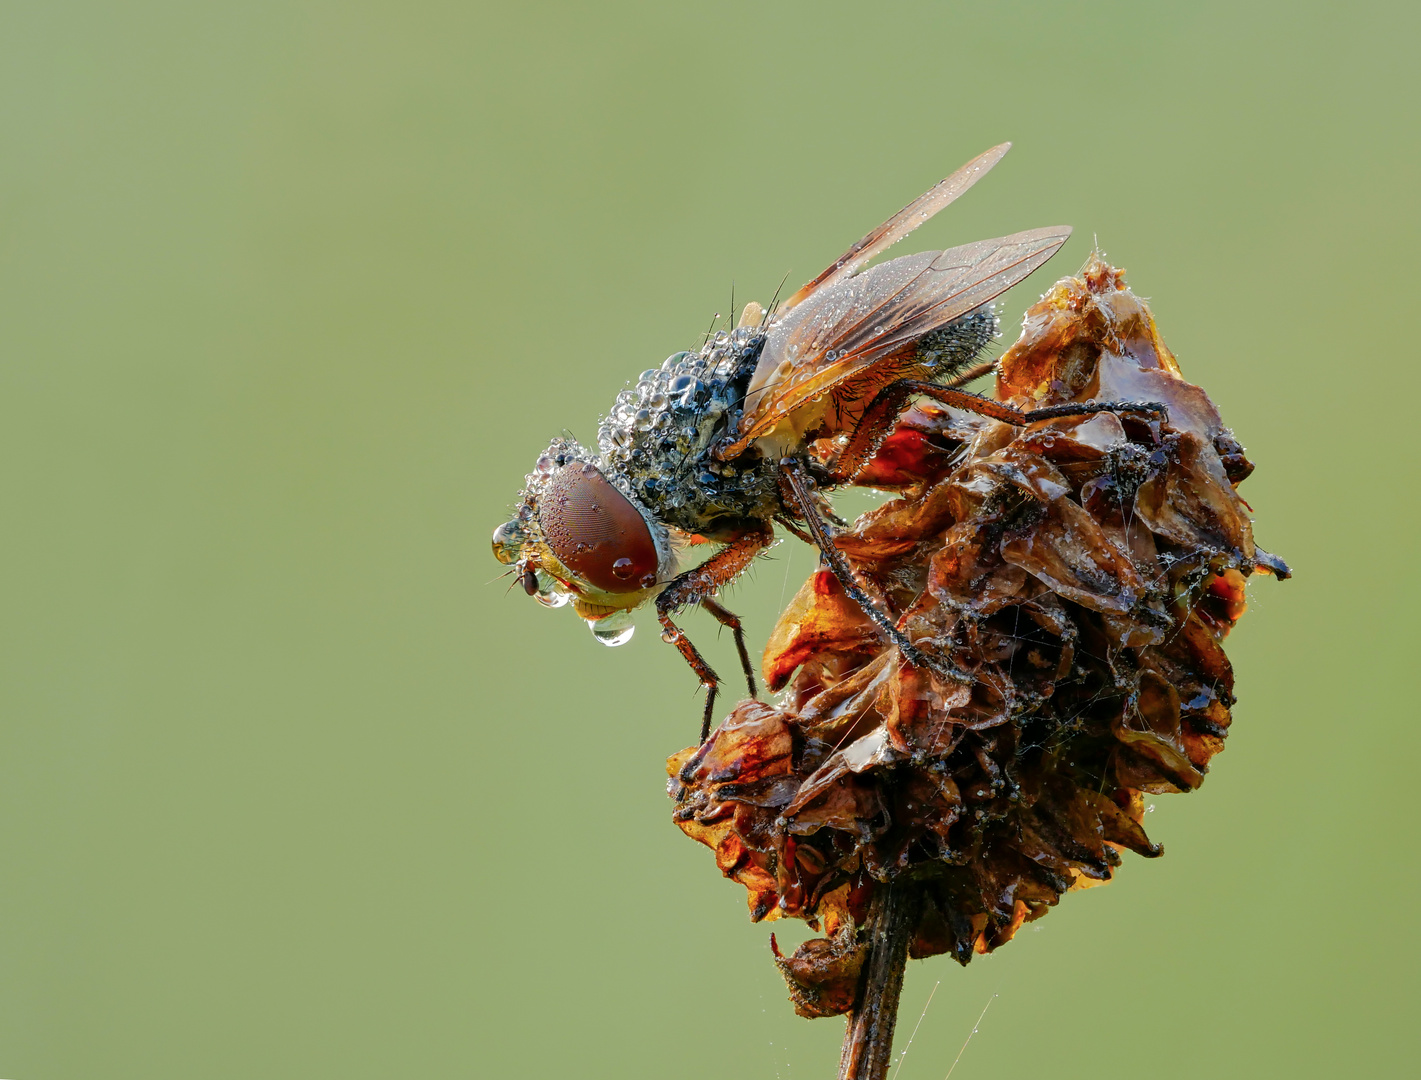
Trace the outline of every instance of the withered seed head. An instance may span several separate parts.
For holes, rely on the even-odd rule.
[[[998,397],[1026,407],[1092,400],[1151,400],[1168,404],[1168,422],[1146,422],[1105,413],[1018,428],[933,408],[910,411],[862,475],[863,482],[908,489],[858,520],[839,545],[912,641],[974,675],[970,687],[940,681],[888,649],[827,570],[812,574],[777,624],[764,657],[763,674],[781,704],[741,703],[700,748],[688,748],[668,761],[677,824],[714,850],[720,871],[747,887],[752,920],[796,916],[827,932],[786,958],[774,953],[801,1016],[833,1015],[850,1009],[866,945],[860,931],[873,889],[892,879],[921,881],[925,901],[910,955],[950,954],[963,963],[1002,944],[1070,891],[1108,882],[1126,849],[1151,858],[1162,853],[1142,829],[1145,795],[1199,787],[1230,726],[1233,679],[1221,642],[1244,611],[1246,576],[1265,571],[1287,576],[1285,564],[1255,547],[1248,510],[1234,489],[1253,469],[1203,390],[1183,380],[1144,303],[1127,289],[1122,273],[1094,256],[1079,277],[1059,281],[1025,316],[1023,333],[999,365]]]

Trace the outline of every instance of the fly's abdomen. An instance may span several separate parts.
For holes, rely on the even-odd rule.
[[[999,334],[999,322],[993,306],[989,303],[925,335],[917,343],[916,361],[929,380],[938,381],[948,378],[975,362],[982,352]]]

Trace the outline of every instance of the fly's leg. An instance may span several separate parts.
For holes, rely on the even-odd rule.
[[[900,380],[882,389],[867,407],[850,435],[846,446],[833,463],[833,483],[848,483],[868,464],[894,426],[908,401],[914,392],[908,380]]]
[[[998,362],[996,359],[982,362],[964,370],[944,381],[941,385],[949,387],[959,387],[967,384],[993,372],[997,369]]]
[[[704,596],[701,601],[701,607],[705,610],[723,626],[731,629],[748,688],[749,694],[752,698],[757,697],[758,693],[753,667],[746,647],[743,629],[740,618],[713,599]]]
[[[907,660],[916,667],[924,668],[954,682],[969,684],[973,681],[971,676],[957,668],[944,658],[930,658],[915,646],[878,607],[858,583],[846,558],[833,543],[825,523],[816,510],[803,463],[793,458],[785,458],[781,462],[782,491],[791,507],[804,519],[825,561],[848,596],[856,602],[873,623],[880,635],[897,647]]]
[[[732,628],[752,697],[756,694],[752,667],[745,647],[739,619],[713,600],[714,594],[745,570],[753,559],[773,541],[773,533],[769,526],[763,525],[745,532],[705,562],[677,576],[656,598],[658,620],[663,628],[663,640],[675,645],[707,690],[707,698],[703,716],[700,741],[704,742],[709,734],[715,699],[720,679],[679,627],[671,619],[672,613],[689,604],[702,604],[719,622]]]
[[[834,483],[847,483],[860,472],[877,451],[910,398],[919,394],[931,397],[945,404],[1018,426],[1053,418],[1089,415],[1102,412],[1135,413],[1154,419],[1166,419],[1165,405],[1149,402],[1101,402],[1058,404],[1024,412],[990,399],[940,384],[916,380],[900,380],[882,389],[863,413],[834,465]]]
[[[658,619],[663,628],[662,639],[676,646],[701,683],[707,689],[699,740],[703,744],[709,736],[715,701],[719,686],[719,677],[704,659],[694,645],[664,611],[658,610]]]
[[[781,515],[776,515],[775,521],[797,538],[806,544],[812,547],[817,547],[812,537],[793,523],[788,517]]]
[[[958,389],[918,380],[904,380],[885,389],[880,396],[900,386],[906,386],[909,394],[920,394],[931,397],[944,404],[1018,426],[1053,418],[1090,415],[1104,412],[1136,414],[1150,419],[1167,420],[1167,408],[1163,403],[1122,401],[1110,402],[1066,403],[1025,411]]]

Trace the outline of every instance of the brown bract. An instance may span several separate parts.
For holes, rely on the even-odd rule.
[[[1121,273],[1094,257],[1079,276],[1058,282],[1026,315],[1021,339],[1001,358],[997,397],[1023,408],[1096,399],[1164,402],[1169,420],[1155,423],[1107,413],[1019,428],[930,407],[909,412],[859,479],[904,493],[863,516],[837,541],[871,592],[923,652],[944,654],[974,678],[969,686],[939,680],[887,647],[827,570],[814,573],[785,611],[766,649],[762,672],[781,703],[742,702],[701,747],[688,748],[668,761],[677,825],[714,850],[720,871],[747,887],[752,920],[798,917],[827,933],[778,962],[800,1015],[825,1017],[851,1009],[867,945],[861,928],[874,890],[891,880],[920,882],[923,901],[910,955],[950,954],[961,963],[1002,944],[1070,891],[1108,882],[1126,849],[1150,858],[1162,853],[1143,830],[1144,796],[1198,788],[1231,725],[1233,677],[1221,643],[1244,609],[1246,576],[1287,567],[1255,546],[1248,510],[1234,488],[1253,469],[1204,391],[1184,380],[1145,303],[1128,291]]]

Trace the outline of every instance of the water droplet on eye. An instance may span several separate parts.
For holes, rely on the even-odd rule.
[[[586,621],[594,636],[599,642],[610,647],[622,645],[633,638],[635,627],[631,612],[623,610],[615,612],[600,619]]]
[[[630,578],[634,570],[634,565],[633,560],[624,557],[616,560],[612,565],[612,571],[615,576],[624,580]]]

